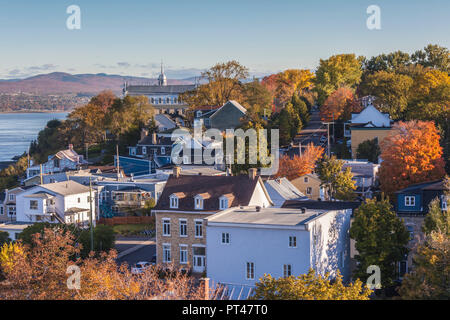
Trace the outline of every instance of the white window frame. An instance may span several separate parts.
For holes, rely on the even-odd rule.
[[[203,210],[204,204],[204,200],[202,196],[198,195],[194,198],[194,202],[195,210]]]
[[[404,200],[405,202],[405,206],[408,207],[413,207],[415,206],[415,202],[416,198],[415,196],[405,196]]]
[[[161,155],[165,155],[166,151],[165,153],[165,147],[161,147],[160,151],[161,149]]]
[[[185,237],[189,236],[187,234],[187,219],[179,219],[179,236],[181,237]],[[183,234],[183,229],[184,229],[185,232]],[[183,228],[181,227],[185,227]]]
[[[297,248],[297,237],[295,236],[289,236],[289,240],[288,245],[289,248]]]
[[[170,237],[171,235],[171,223],[170,218],[163,218],[162,221],[162,235]],[[167,228],[165,227],[168,226]],[[166,232],[167,231],[169,232]]]
[[[223,196],[219,198],[219,209],[221,210],[225,210],[229,208],[228,198],[224,196]]]
[[[168,198],[170,199],[169,203],[170,201],[170,208],[173,209],[178,209],[179,205],[179,199],[176,195],[172,195]]]
[[[246,265],[246,270],[245,268],[246,274],[246,280],[254,280],[255,278],[255,267],[254,262],[247,262]]]
[[[38,210],[39,206],[38,200],[30,200],[29,207],[30,210]],[[35,203],[36,206],[35,207],[33,206],[32,208],[32,203]]]
[[[226,232],[222,232],[221,235],[221,244],[225,245],[229,245],[231,241],[231,238],[230,233]]]
[[[312,187],[307,187],[306,189],[306,193],[307,195],[311,195],[312,193]]]
[[[304,177],[304,183],[308,183],[309,181],[308,177]]]
[[[163,251],[163,263],[171,263],[172,261],[171,248],[171,244],[166,243],[162,245]]]
[[[288,277],[292,275],[292,265],[290,264],[284,264],[283,267],[283,276],[284,278]]]
[[[189,259],[188,258],[188,245],[184,244],[180,244],[179,246],[180,250],[180,264],[188,264]],[[181,259],[183,258],[183,252],[184,254],[185,260]]]
[[[9,201],[14,201],[14,197],[15,195],[14,194],[10,194],[9,197]]]
[[[195,238],[203,238],[203,233],[204,235],[203,228],[203,220],[199,219],[195,219],[194,221],[195,231]],[[199,236],[198,230],[202,231],[199,233],[201,233]],[[200,229],[196,228],[199,226],[200,226]]]

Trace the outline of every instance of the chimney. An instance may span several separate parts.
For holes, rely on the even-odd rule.
[[[176,165],[173,169],[173,175],[175,178],[179,178],[181,171],[181,167],[177,166]]]
[[[249,174],[249,178],[252,180],[254,180],[256,178],[257,174],[257,169],[255,168],[251,168],[248,170]]]
[[[69,150],[73,150],[73,144],[69,144],[68,147]]]
[[[141,140],[143,140],[147,135],[148,137],[148,130],[144,128],[142,128],[141,131]]]
[[[157,134],[154,132],[152,135],[152,144],[155,145],[157,144]]]

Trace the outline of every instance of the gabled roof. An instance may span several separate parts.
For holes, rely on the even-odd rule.
[[[172,146],[174,143],[174,141],[172,141],[171,137],[161,136],[157,135],[156,140],[156,144],[153,143],[153,139],[152,135],[148,135],[138,142],[138,145],[149,146]]]
[[[41,187],[46,189],[52,192],[65,196],[89,192],[89,187],[83,185],[74,181],[70,180],[61,182],[54,183],[41,185],[35,187]]]
[[[155,209],[156,210],[193,211],[202,211],[200,210],[195,210],[194,199],[197,195],[207,193],[211,196],[204,200],[203,211],[219,211],[219,198],[225,195],[230,200],[229,207],[240,206],[245,206],[249,204],[258,183],[265,189],[260,178],[250,179],[247,175],[233,176],[203,176],[181,175],[177,178],[172,175],[168,179],[162,194]],[[174,195],[183,194],[184,196],[179,198],[179,209],[170,209],[169,196]]]
[[[76,151],[75,151],[72,149],[68,149],[66,150],[62,150],[55,154],[51,159],[57,158],[60,159],[67,159],[73,162],[78,162],[79,160],[79,156]]]
[[[419,193],[422,191],[440,191],[444,190],[444,181],[442,178],[441,180],[437,180],[420,183],[411,185],[406,188],[402,189],[394,193]]]
[[[226,102],[223,106],[215,111],[210,117],[212,118],[216,116],[219,113],[226,108],[231,107],[233,107],[237,109],[243,113],[244,114],[246,114],[247,110],[246,108],[245,108],[236,101],[232,100]]]
[[[270,180],[266,180],[265,183],[267,189],[271,188],[281,197],[286,200],[297,199],[307,199],[307,197],[293,185],[289,181],[289,180],[285,178],[281,178],[281,179]],[[270,194],[270,190],[268,190],[269,192]]]
[[[193,90],[196,88],[196,85],[168,85],[164,86],[154,85],[129,85],[126,89],[128,95],[140,95],[163,94],[178,94]]]

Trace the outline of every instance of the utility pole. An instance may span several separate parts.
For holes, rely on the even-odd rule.
[[[329,158],[330,156],[330,132],[329,125],[332,124],[334,125],[334,122],[325,122],[322,124],[326,124],[327,126],[327,146],[328,144],[327,149],[328,149],[327,152]]]
[[[91,251],[94,251],[94,247],[93,232],[93,216],[92,197],[92,181],[90,176],[89,178],[89,191],[90,197],[89,195],[90,211],[90,241]]]
[[[86,142],[85,146],[86,158],[87,163],[88,161],[88,145]]]
[[[301,158],[302,154],[302,148],[301,141],[299,141],[299,155]]]
[[[40,164],[40,183],[42,186],[43,182],[43,175],[42,168],[42,164]]]
[[[116,167],[117,173],[117,181],[119,181],[120,174],[119,171],[120,166],[119,159],[119,151],[118,144],[116,144],[116,161],[117,169]]]

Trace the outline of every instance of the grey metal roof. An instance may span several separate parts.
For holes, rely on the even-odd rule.
[[[141,95],[164,94],[180,94],[189,91],[193,90],[197,87],[194,85],[168,85],[164,86],[154,85],[131,85],[127,87],[127,95]]]
[[[308,222],[317,217],[328,212],[323,210],[307,210],[304,214],[298,209],[272,208],[261,208],[259,212],[257,211],[255,207],[247,207],[242,209],[240,208],[213,215],[207,218],[208,222],[234,224],[270,225],[277,226],[298,226],[307,224]]]
[[[71,180],[49,184],[46,184],[39,186],[46,189],[52,192],[60,194],[65,196],[75,194],[85,193],[89,192],[89,187],[83,185],[74,181]]]

